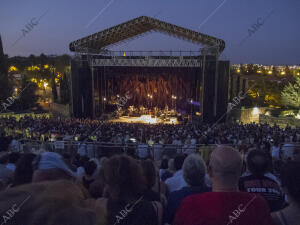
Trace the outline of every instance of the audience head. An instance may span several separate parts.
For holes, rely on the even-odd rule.
[[[13,185],[14,186],[16,186],[24,184],[31,183],[32,181],[33,172],[32,163],[36,155],[32,153],[27,153],[29,154],[23,154],[18,161],[16,165],[16,168],[14,172]]]
[[[168,159],[162,159],[160,167],[160,169],[168,169]]]
[[[280,177],[281,181],[281,185],[288,196],[289,201],[291,199],[299,205],[300,205],[300,173],[298,173],[300,170],[300,163],[295,161],[290,161],[283,166],[281,170]]]
[[[204,183],[204,179],[206,172],[206,167],[204,162],[202,158],[197,154],[191,154],[184,160],[183,167],[183,174],[184,178],[188,185],[193,186],[200,186]]]
[[[174,167],[176,171],[181,170],[182,168],[183,163],[185,159],[185,155],[180,154],[182,155],[177,155],[174,159]]]
[[[254,175],[259,176],[263,176],[268,170],[269,166],[269,162],[267,157],[265,153],[259,150],[254,150],[250,151],[247,157],[247,167],[250,172]]]
[[[95,211],[92,204],[85,200],[87,197],[80,187],[74,183],[66,180],[59,181],[49,182],[34,183],[11,188],[0,193],[0,214],[8,216],[6,213],[9,207],[13,206],[17,203],[24,202],[21,209],[11,217],[11,220],[7,221],[7,224],[22,224],[26,225],[39,224],[51,225],[56,224],[91,225],[98,224],[106,224],[101,211]]]
[[[75,174],[71,171],[62,158],[62,156],[57,153],[53,152],[45,152],[40,155],[34,159],[33,163],[34,171],[35,169],[33,176],[33,182],[37,182],[54,180],[65,179],[73,179],[75,178]]]
[[[155,185],[156,181],[156,170],[154,165],[152,161],[148,159],[146,160],[141,161],[141,166],[142,166],[145,178],[146,178],[147,188],[150,189]]]
[[[96,164],[94,161],[88,161],[84,164],[84,168],[85,172],[88,176],[92,176],[96,170],[97,169],[97,165]]]
[[[141,165],[134,159],[128,156],[124,155],[116,155],[105,161],[103,165],[101,175],[102,173],[103,178],[102,178],[110,195],[112,199],[119,200],[130,200],[135,199],[141,197],[142,193],[146,190],[146,182]]]
[[[9,154],[8,157],[8,163],[16,164],[19,158],[20,158],[20,154],[16,152],[13,152]]]
[[[237,187],[238,181],[241,174],[242,166],[242,159],[240,153],[236,150],[230,147],[226,146],[217,146],[213,151],[211,155],[208,171],[212,181],[214,187],[214,183],[218,183],[219,186]]]

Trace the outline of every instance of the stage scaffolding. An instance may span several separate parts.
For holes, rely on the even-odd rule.
[[[106,68],[114,67],[127,68],[125,67],[172,68],[201,68],[200,79],[196,80],[196,89],[195,100],[201,102],[200,111],[203,116],[207,107],[212,107],[211,111],[207,113],[207,117],[216,119],[221,110],[218,104],[227,109],[228,93],[219,86],[224,85],[224,89],[228,89],[229,65],[228,61],[219,62],[219,57],[225,47],[225,42],[220,39],[158,20],[148,17],[140,17],[86,37],[70,43],[70,50],[75,52],[75,56],[72,61],[75,69],[83,68],[87,77],[82,83],[89,82],[94,85],[89,85],[92,94],[85,93],[81,98],[76,100],[77,103],[81,102],[82,113],[80,115],[96,118],[95,111],[95,101],[101,101],[101,108],[103,109],[105,104],[103,100],[107,95],[106,76],[101,77],[102,83],[106,84],[102,87],[104,95],[100,96],[94,94],[95,92],[94,82],[96,69],[101,67],[105,74]],[[107,47],[138,37],[152,31],[159,32],[205,46],[196,51],[133,51],[128,50],[114,51],[107,50]],[[92,109],[87,111],[83,109],[88,105],[92,105]],[[76,95],[76,88],[72,88],[72,94]],[[73,110],[79,110],[74,108],[74,103],[72,100]],[[91,97],[91,101],[86,100]],[[204,106],[205,104],[210,106]]]

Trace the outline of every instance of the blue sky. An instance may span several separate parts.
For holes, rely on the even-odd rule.
[[[226,43],[226,49],[220,58],[229,59],[233,63],[289,64],[290,65],[300,65],[300,23],[300,1],[296,0],[207,0],[98,0],[22,0],[0,0],[0,31],[4,47],[4,52],[10,56],[20,55],[25,56],[32,54],[38,55],[43,54],[72,54],[68,48],[70,42],[109,27],[143,15],[150,16],[155,16],[159,19],[223,39]],[[198,50],[199,46],[158,33],[153,33],[113,48],[114,50]],[[258,19],[265,17],[269,12],[274,12],[255,33],[240,45],[241,41],[247,37],[252,25],[257,23]],[[49,9],[47,13],[31,31],[27,33],[13,46],[14,42],[22,36],[22,30],[33,18],[37,18],[44,14]],[[102,12],[93,22],[93,20],[102,10]]]

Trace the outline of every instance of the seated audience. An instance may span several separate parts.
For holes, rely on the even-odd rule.
[[[183,177],[183,174],[182,167],[185,157],[184,155],[177,155],[174,160],[174,167],[176,171],[172,177],[168,178],[165,182],[168,188],[169,193],[170,193],[174,191],[179,190],[184,187],[188,185],[187,184]]]
[[[156,202],[151,202],[144,199],[143,195],[146,190],[146,182],[142,168],[136,160],[130,157],[123,155],[117,155],[107,160],[104,164],[101,172],[105,186],[106,194],[103,194],[108,198],[101,198],[97,200],[97,206],[102,208],[106,217],[108,225],[112,225],[116,224],[123,225],[152,225],[161,224],[162,216],[162,207],[160,203]]]
[[[252,150],[247,157],[247,166],[248,172],[241,177],[239,181],[239,187],[241,191],[245,191],[251,193],[259,194],[267,201],[272,212],[282,209],[284,205],[284,197],[278,182],[272,177],[276,177],[272,174],[267,174],[269,165],[267,155],[266,157],[265,153],[259,150]]]
[[[275,225],[299,225],[300,217],[300,172],[299,174],[300,168],[300,163],[298,162],[289,162],[284,166],[283,165],[282,170],[280,176],[281,184],[283,189],[287,196],[288,202],[289,205],[285,208],[279,211],[275,212],[272,213],[272,217],[274,221]]]
[[[100,208],[96,208],[94,201],[88,200],[86,195],[79,186],[72,182],[64,180],[59,181],[35,183],[33,184],[28,184],[16,187],[0,192],[0,204],[1,224],[10,225],[18,224],[27,225],[41,224],[46,225],[66,225],[70,224],[75,225],[105,225],[106,223]]]
[[[183,176],[188,186],[183,188],[177,191],[171,192],[168,198],[167,205],[164,216],[165,223],[172,224],[176,211],[180,204],[183,199],[188,196],[194,194],[199,194],[205,192],[211,191],[211,189],[206,186],[205,182],[206,166],[203,160],[199,155],[195,154],[191,154],[184,160],[183,167]]]
[[[270,210],[266,201],[258,195],[238,191],[238,181],[241,174],[242,166],[242,158],[238,151],[230,147],[222,146],[218,146],[212,153],[208,170],[212,183],[212,192],[210,192],[189,196],[183,200],[176,214],[173,224],[176,225],[190,225],[194,224],[201,225],[218,225],[222,224],[245,225],[268,225],[272,224],[270,213]]]

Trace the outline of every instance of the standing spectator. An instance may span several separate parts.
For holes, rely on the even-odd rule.
[[[172,224],[176,211],[180,204],[182,200],[188,196],[193,194],[197,194],[210,191],[211,189],[206,186],[205,183],[206,166],[203,160],[200,156],[196,154],[192,154],[187,157],[184,161],[183,166],[183,175],[185,180],[188,186],[181,189],[170,193],[167,203],[168,202],[164,218],[165,223]]]
[[[183,155],[177,155],[174,160],[174,167],[176,171],[172,177],[168,178],[165,182],[168,188],[169,193],[173,192],[174,191],[179,190],[184,187],[188,185],[187,184],[183,177],[183,175],[182,166],[185,159],[185,156]]]
[[[211,155],[210,165],[209,165],[208,170],[212,183],[212,192],[210,192],[194,195],[188,197],[183,200],[175,216],[174,225],[190,225],[194,224],[201,225],[218,225],[222,224],[235,225],[268,225],[272,224],[269,207],[264,199],[257,195],[241,192],[238,191],[238,182],[242,168],[242,160],[238,151],[229,147],[222,146],[216,148]]]

